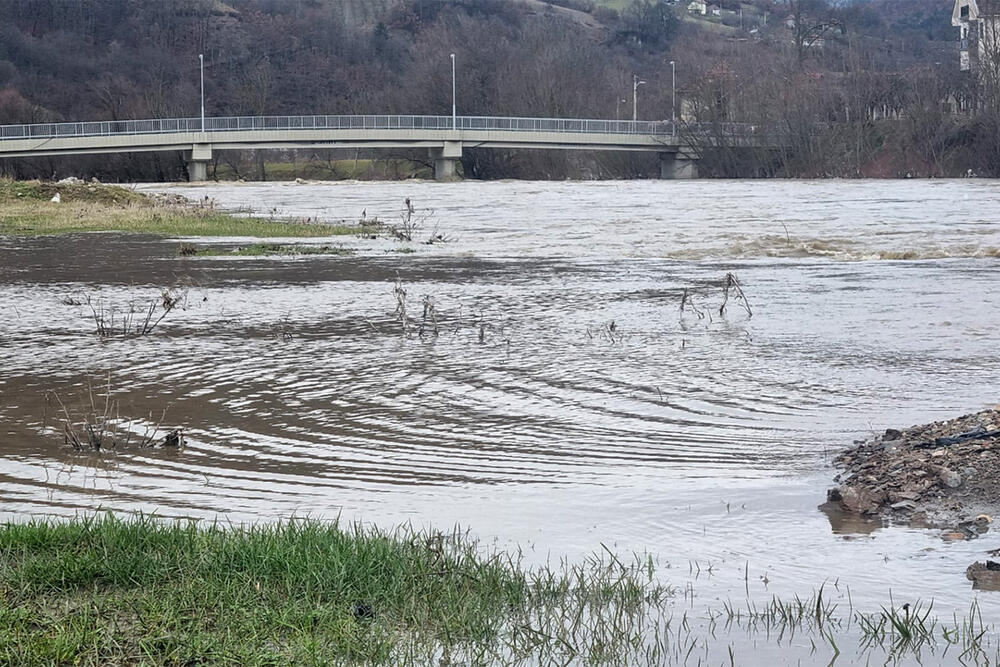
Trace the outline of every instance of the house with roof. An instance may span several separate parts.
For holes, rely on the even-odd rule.
[[[955,0],[952,17],[952,25],[959,28],[960,46],[960,67],[961,71],[980,72],[983,67],[994,71],[1000,63],[1000,0]]]

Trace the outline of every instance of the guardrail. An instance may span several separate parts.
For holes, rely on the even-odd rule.
[[[304,116],[218,117],[201,119],[196,118],[71,122],[0,126],[0,140],[65,138],[103,136],[268,130],[429,130],[503,131],[636,135],[657,137],[676,136],[678,129],[686,132],[697,131],[697,126],[681,126],[670,121],[641,121],[463,116],[453,118],[448,116],[383,115],[314,115]],[[726,134],[741,136],[755,133],[753,126],[727,123]],[[717,124],[711,126],[715,132],[721,127]]]

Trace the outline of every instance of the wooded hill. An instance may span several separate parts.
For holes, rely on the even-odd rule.
[[[639,118],[671,117],[670,61],[675,60],[681,113],[690,121],[771,124],[798,138],[779,162],[762,156],[712,155],[704,164],[716,175],[853,175],[938,174],[994,170],[988,159],[977,155],[979,119],[948,115],[943,103],[961,96],[955,29],[950,26],[951,0],[874,0],[841,6],[818,0],[717,0],[704,15],[662,0],[305,0],[22,0],[0,3],[0,123],[191,116],[198,114],[198,53],[205,54],[207,113],[212,116],[317,113],[448,114],[451,102],[449,53],[457,53],[460,114],[606,118],[631,117],[633,72],[647,82],[639,91]],[[470,151],[463,164],[467,177],[641,176],[656,167],[649,156]],[[181,156],[138,156],[10,161],[3,166],[13,175],[90,174],[109,179],[182,178]],[[237,173],[241,157],[228,157]]]

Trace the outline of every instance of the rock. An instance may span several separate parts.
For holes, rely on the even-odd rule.
[[[61,203],[61,197],[59,193],[57,192],[50,200],[50,202],[55,203]]]
[[[941,538],[946,541],[961,541],[966,540],[967,536],[964,532],[956,531],[949,531],[942,533]]]
[[[992,590],[1000,590],[1000,564],[989,560],[984,563],[976,562],[969,566],[966,573],[967,579],[973,582],[973,589]]]
[[[80,185],[85,183],[85,181],[76,177],[71,176],[62,179],[56,182],[57,185]]]
[[[903,500],[892,504],[890,507],[895,510],[904,510],[911,511],[916,509],[917,505],[914,501],[910,500]]]
[[[938,474],[940,481],[946,486],[950,488],[957,488],[962,485],[962,477],[958,473],[946,468],[941,468]]]
[[[882,439],[885,441],[897,440],[903,437],[902,432],[896,429],[891,429],[886,429]]]
[[[978,525],[988,525],[992,522],[992,518],[986,514],[979,514],[973,521]]]
[[[872,491],[855,486],[846,485],[839,488],[841,502],[845,508],[852,512],[863,514],[871,514],[877,512],[880,506],[885,499],[885,492],[880,492]]]
[[[827,490],[827,500],[833,502],[842,500],[841,492],[839,488],[834,487]]]

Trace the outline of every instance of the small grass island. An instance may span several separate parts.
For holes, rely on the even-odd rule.
[[[147,195],[122,186],[68,179],[58,182],[0,180],[0,235],[43,235],[100,232],[138,233],[170,237],[193,236],[237,236],[261,238],[276,237],[323,237],[357,234],[360,226],[353,224],[325,224],[289,219],[263,219],[236,215],[174,195]]]

